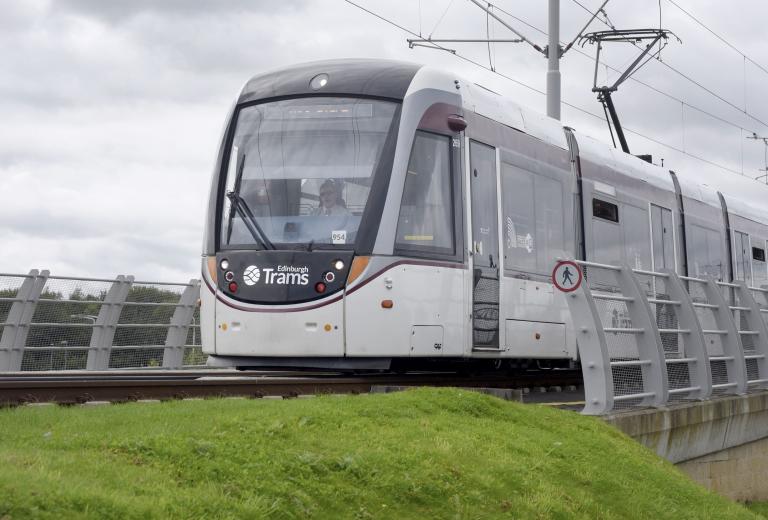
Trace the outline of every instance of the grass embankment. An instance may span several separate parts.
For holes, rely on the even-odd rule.
[[[215,400],[66,408],[20,408],[0,411],[0,518],[148,518],[152,517],[237,518],[663,518],[755,518],[748,510],[704,490],[668,464],[598,420],[548,408],[510,403],[472,392],[453,390],[421,390],[395,394],[320,398],[304,400]]]

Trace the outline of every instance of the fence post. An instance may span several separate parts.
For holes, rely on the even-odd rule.
[[[126,299],[133,283],[134,277],[119,275],[111,286],[106,295],[97,318],[94,324],[88,354],[86,366],[86,370],[104,370],[108,368],[111,355],[111,351],[117,325]]]
[[[617,280],[622,293],[633,299],[625,303],[633,326],[641,329],[645,332],[636,335],[636,342],[639,356],[649,361],[651,363],[641,365],[644,391],[653,392],[654,396],[643,399],[643,405],[660,406],[667,404],[668,398],[668,382],[665,356],[657,324],[649,303],[633,271],[628,265],[624,264],[621,270],[616,273]]]
[[[768,328],[762,317],[762,312],[751,291],[743,281],[737,283],[735,290],[738,296],[738,305],[748,308],[746,319],[750,330],[756,332],[755,341],[755,348],[756,354],[749,356],[745,355],[745,359],[754,359],[757,365],[757,379],[754,385],[764,387],[766,382],[768,382]],[[748,385],[751,381],[747,381]]]
[[[0,337],[0,372],[20,371],[30,324],[35,312],[36,307],[49,275],[49,271],[31,270],[22,283],[17,293],[6,320],[6,324]]]
[[[691,387],[699,387],[699,391],[691,391],[689,397],[696,399],[705,399],[711,396],[712,388],[712,381],[711,370],[702,329],[691,297],[681,280],[673,270],[663,269],[664,273],[668,274],[667,290],[671,299],[680,302],[676,312],[680,329],[689,331],[684,335],[685,357],[692,357],[696,359],[693,370],[689,367],[689,373],[691,381]]]
[[[163,358],[163,368],[180,368],[183,363],[184,352],[190,324],[193,318],[197,300],[199,299],[200,284],[200,280],[192,279],[181,295],[177,306],[171,319],[165,343]]]
[[[713,312],[718,329],[724,331],[725,340],[721,341],[725,356],[733,359],[725,361],[728,381],[736,383],[735,391],[725,390],[729,393],[743,394],[747,392],[747,383],[746,366],[741,338],[729,305],[720,290],[716,281],[710,276],[704,285],[708,301],[718,307]]]
[[[581,362],[585,392],[585,406],[582,413],[588,415],[602,415],[610,411],[613,407],[613,380],[605,335],[595,303],[588,285],[584,282],[579,289],[565,295],[571,315]]]

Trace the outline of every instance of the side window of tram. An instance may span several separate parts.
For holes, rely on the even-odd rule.
[[[565,258],[562,184],[543,175],[537,175],[515,166],[502,163],[502,177],[504,198],[503,205],[503,243],[505,258],[505,268],[509,270],[543,274],[548,274],[558,257]]]
[[[721,237],[720,233],[714,230],[703,227],[693,223],[690,228],[690,237],[688,247],[688,252],[690,260],[689,264],[692,276],[697,277],[704,278],[711,275],[722,281],[723,262],[721,256]]]
[[[619,224],[621,222],[618,205],[616,203],[596,198],[592,198],[592,216],[591,223],[592,227],[593,249],[594,260],[599,263],[612,264],[622,261],[621,244],[622,239]]]
[[[407,170],[396,235],[396,247],[400,249],[411,249],[446,254],[454,254],[453,202],[452,198],[450,152],[450,137],[418,131],[416,135]]]

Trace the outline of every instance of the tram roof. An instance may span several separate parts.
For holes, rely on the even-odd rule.
[[[434,82],[434,87],[441,88],[447,82],[435,80],[449,78],[459,80],[464,107],[526,133],[560,148],[568,149],[561,122],[512,101],[497,93],[440,69],[403,61],[380,59],[337,59],[304,63],[276,69],[252,77],[244,86],[239,96],[238,103],[278,97],[321,94],[328,95],[359,95],[395,99],[403,99],[410,88],[427,87]],[[684,171],[680,171],[679,179],[685,194],[710,205],[717,205],[717,190],[727,186],[723,191],[730,209],[752,220],[768,223],[764,208],[764,188],[756,183],[730,177],[714,186],[703,185]],[[576,132],[580,153],[589,156],[594,160],[606,162],[620,171],[635,175],[661,188],[671,189],[671,180],[666,169],[647,163],[631,155],[623,154],[601,141]],[[310,88],[310,81],[319,74],[328,74],[328,83],[321,91]],[[412,84],[418,72],[417,86]]]
[[[254,76],[246,83],[241,92],[238,103],[277,97],[323,94],[352,95],[361,95],[402,100],[415,74],[422,66],[418,64],[392,60],[374,59],[339,59],[306,63],[278,69]],[[328,83],[320,90],[311,89],[310,82],[318,74],[328,74]]]

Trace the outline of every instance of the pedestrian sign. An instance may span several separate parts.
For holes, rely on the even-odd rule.
[[[573,261],[565,260],[567,261],[559,261],[556,265],[552,273],[552,282],[560,291],[568,293],[577,290],[581,284],[583,279],[583,275],[579,266]]]

